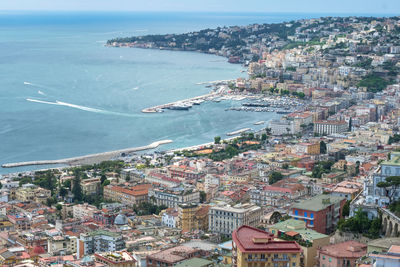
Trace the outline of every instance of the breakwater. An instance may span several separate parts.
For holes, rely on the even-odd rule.
[[[123,154],[127,154],[135,152],[140,151],[157,148],[159,146],[165,144],[172,143],[172,140],[162,140],[160,141],[154,142],[148,145],[144,146],[124,149],[106,152],[86,155],[82,156],[75,157],[56,160],[50,160],[34,161],[11,163],[7,163],[2,165],[3,168],[11,168],[24,166],[41,165],[66,164],[64,165],[85,165],[99,163],[103,161],[109,160],[122,155]]]

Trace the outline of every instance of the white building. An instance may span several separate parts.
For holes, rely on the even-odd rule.
[[[329,135],[339,133],[343,133],[347,131],[348,131],[348,123],[345,121],[316,121],[314,124],[314,133],[316,133],[322,135]]]
[[[210,208],[209,213],[209,231],[215,233],[227,235],[231,235],[233,230],[243,225],[246,225],[256,227],[260,223],[262,214],[262,209],[254,204],[247,203],[245,204],[238,204],[234,206],[226,205],[215,206]]]
[[[85,233],[81,233],[77,248],[78,258],[80,258],[85,255],[89,255],[93,254],[97,252],[110,252],[123,250],[125,247],[125,243],[121,234],[114,232],[102,230],[92,231],[94,232]],[[83,255],[80,255],[81,250],[81,246],[83,246]]]
[[[368,256],[374,260],[373,267],[396,267],[400,266],[400,246],[392,245],[388,251],[389,252],[376,254],[371,252]]]
[[[295,133],[293,121],[279,120],[271,120],[269,123],[269,127],[271,130],[271,134],[277,136],[283,135],[286,134],[293,134]]]

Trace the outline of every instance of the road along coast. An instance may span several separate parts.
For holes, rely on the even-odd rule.
[[[110,160],[119,156],[123,154],[127,154],[135,152],[140,151],[157,148],[159,146],[165,144],[172,143],[172,140],[160,140],[162,141],[157,141],[145,146],[124,149],[106,152],[101,153],[91,154],[83,156],[54,160],[30,161],[26,162],[8,163],[2,165],[3,168],[11,168],[24,166],[41,165],[63,164],[68,165],[87,165],[99,163],[103,161]]]

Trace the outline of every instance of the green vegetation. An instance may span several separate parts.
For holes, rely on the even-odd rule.
[[[375,239],[375,238],[379,238],[379,232],[381,227],[382,221],[381,223],[381,218],[376,218],[372,220],[369,220],[366,211],[365,213],[362,209],[358,209],[355,213],[354,217],[349,218],[346,220],[341,218],[338,223],[338,228],[340,231],[344,231],[363,234],[364,236]]]
[[[269,180],[268,180],[270,185],[275,183],[283,179],[283,177],[282,173],[274,171],[269,175]]]
[[[345,206],[344,204],[342,215],[346,217],[349,216],[350,212],[350,202],[352,202],[348,200],[347,202],[346,200]]]
[[[387,85],[391,84],[386,80],[374,74],[369,74],[371,75],[366,75],[357,85],[360,87],[366,87],[369,92],[373,92],[374,93],[379,92],[385,89]]]
[[[394,135],[389,137],[388,144],[391,145],[391,144],[400,142],[400,134],[394,134]]]
[[[393,199],[394,195],[399,187],[400,187],[400,176],[388,176],[390,177],[386,177],[385,181],[384,181],[377,183],[377,186],[381,188],[384,188],[386,196],[389,197],[391,204],[393,201]]]
[[[331,171],[331,167],[333,166],[334,162],[332,161],[319,161],[314,167],[312,171],[312,177],[315,178],[321,178],[323,173],[330,173]]]
[[[164,205],[158,206],[148,202],[141,202],[138,206],[134,205],[133,208],[134,212],[139,216],[156,214],[157,215],[163,210],[168,208],[168,207]]]
[[[321,141],[320,144],[320,154],[326,154],[327,150],[327,147],[325,142],[323,141]]]
[[[220,144],[221,140],[221,137],[220,136],[216,136],[215,138],[214,136],[214,143],[216,144]]]

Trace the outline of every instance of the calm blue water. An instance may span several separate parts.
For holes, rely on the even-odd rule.
[[[268,120],[278,115],[267,113],[224,111],[228,106],[240,104],[235,102],[205,103],[188,111],[170,111],[160,114],[142,114],[140,110],[146,107],[207,93],[209,89],[195,84],[200,82],[234,78],[244,76],[242,66],[228,64],[224,58],[196,53],[104,47],[105,41],[113,37],[161,33],[177,33],[227,25],[243,25],[255,23],[288,21],[306,17],[319,17],[312,14],[258,14],[140,13],[14,13],[0,12],[0,163],[34,160],[56,159],[143,145],[162,139],[172,139],[175,143],[159,148],[164,149],[199,144],[210,141],[217,135],[224,137],[227,132],[247,127],[255,128],[252,123],[262,120]],[[20,171],[30,168],[0,169],[0,173]],[[54,105],[57,100],[65,104]]]

